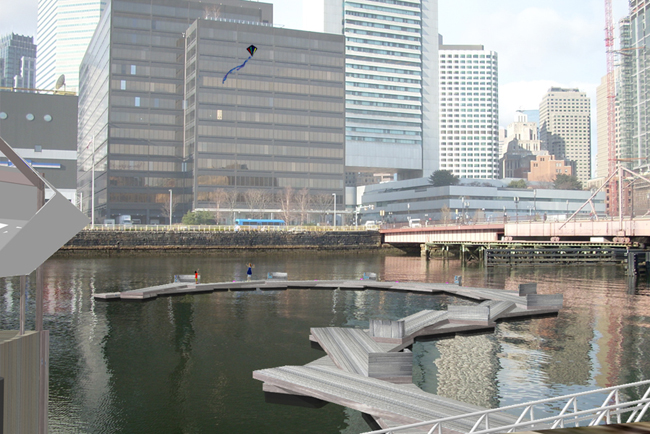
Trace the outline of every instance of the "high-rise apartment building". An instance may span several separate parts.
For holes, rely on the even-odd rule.
[[[95,222],[128,214],[144,223],[168,222],[169,210],[163,210],[173,194],[173,219],[176,223],[188,210],[213,208],[216,192],[235,192],[233,208],[241,211],[238,217],[245,218],[247,208],[270,208],[273,204],[246,203],[246,191],[265,193],[265,200],[275,200],[283,187],[307,188],[310,194],[337,198],[342,202],[344,156],[343,37],[272,27],[272,4],[237,0],[113,0],[104,12],[82,63],[80,74],[78,160],[78,187],[83,196],[84,210],[89,210],[94,195]],[[226,72],[246,60],[249,44],[259,48],[243,69],[233,73],[223,82]]]
[[[35,63],[37,52],[37,48],[33,41],[33,37],[23,36],[12,33],[6,36],[0,37],[0,87],[21,88],[26,88],[33,89],[35,86]]]
[[[38,52],[36,86],[40,89],[53,89],[59,77],[65,75],[67,90],[76,91],[79,85],[78,77],[80,64],[95,30],[101,13],[106,6],[107,0],[38,0],[37,36]]]
[[[437,0],[325,0],[325,32],[345,35],[346,111],[346,164],[348,172],[392,172],[402,179],[426,176],[438,168],[438,47]]]
[[[597,148],[595,174],[596,178],[607,178],[609,174],[609,145],[608,141],[607,84],[607,76],[601,77],[601,83],[596,90],[596,108]],[[629,156],[630,149],[629,144],[629,136],[625,138],[621,136],[621,133],[630,133],[621,128],[621,122],[630,122],[621,116],[622,110],[621,75],[622,69],[619,65],[615,70],[615,87],[616,91],[615,118],[615,150],[614,157],[618,159],[617,163],[621,163],[630,168],[635,166],[636,160],[631,160]],[[627,156],[624,162],[620,152],[625,152]]]
[[[487,50],[481,45],[444,45],[439,44],[440,65],[440,169],[448,170],[463,178],[499,178],[499,152],[498,57],[496,52]]]
[[[650,0],[630,0],[630,15],[619,22],[620,34],[620,49],[625,55],[620,56],[620,76],[618,82],[616,99],[620,112],[619,136],[617,143],[617,157],[622,159],[621,163],[629,168],[644,172],[650,171],[650,95],[650,59],[646,52],[647,40],[646,19],[650,10]]]
[[[586,182],[591,178],[591,142],[590,101],[586,94],[578,89],[569,89],[554,87],[548,90],[540,104],[540,137],[543,147],[558,160],[565,160],[571,163],[574,169],[574,174],[579,181]]]

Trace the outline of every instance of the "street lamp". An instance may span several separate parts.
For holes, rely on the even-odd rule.
[[[514,197],[514,200],[516,208],[516,223],[518,223],[518,209],[519,197]]]
[[[96,151],[95,142],[95,136],[93,133],[92,139],[93,149],[92,153],[91,180],[91,228],[95,229],[94,228],[95,220],[95,149]]]
[[[172,203],[173,194],[172,189],[169,189],[170,196],[169,209],[169,228],[171,231],[172,221]]]
[[[332,193],[332,194],[334,198],[334,205],[333,222],[333,226],[335,230],[336,228],[336,193]]]

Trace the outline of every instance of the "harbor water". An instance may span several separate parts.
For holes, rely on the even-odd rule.
[[[305,290],[222,292],[159,298],[146,302],[95,301],[93,293],[122,291],[171,282],[174,274],[191,274],[198,269],[203,282],[245,280],[248,261],[254,263],[253,279],[265,278],[268,271],[287,272],[290,280],[360,279],[364,272],[376,272],[382,280],[401,281],[453,282],[454,275],[463,275],[463,286],[515,289],[519,283],[538,282],[538,293],[564,293],[564,307],[558,316],[498,323],[494,333],[418,342],[413,346],[414,357],[413,380],[423,390],[484,407],[496,407],[636,381],[650,379],[650,289],[645,279],[630,287],[622,267],[613,266],[525,268],[503,268],[461,267],[459,262],[365,253],[272,252],[203,255],[52,258],[45,263],[45,328],[50,330],[50,390],[49,415],[50,433],[357,433],[369,430],[359,413],[331,404],[316,409],[266,402],[261,383],[251,378],[254,370],[285,365],[303,365],[325,354],[309,345],[309,328],[332,326],[367,327],[370,318],[397,319],[424,309],[444,309],[449,304],[475,304],[448,296],[399,293],[380,291]],[[0,279],[0,329],[18,329],[19,278]],[[28,330],[34,327],[34,275],[28,279]]]

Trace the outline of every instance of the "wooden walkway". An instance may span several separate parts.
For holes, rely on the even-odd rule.
[[[368,330],[335,327],[311,328],[309,338],[320,345],[327,355],[304,366],[285,366],[254,371],[253,378],[262,381],[264,392],[308,397],[349,407],[370,415],[383,429],[407,424],[481,411],[486,409],[427,393],[412,385],[412,354],[408,349],[419,337],[432,337],[457,333],[488,331],[495,327],[496,321],[556,313],[562,308],[563,294],[537,295],[536,284],[521,284],[518,291],[464,287],[451,284],[406,282],[381,282],[372,280],[292,281],[270,279],[247,282],[196,283],[180,282],[121,292],[94,294],[95,298],[103,300],[151,300],[157,297],[217,291],[281,290],[290,289],[329,290],[368,290],[397,291],[428,294],[446,294],[477,301],[475,306],[449,305],[446,311],[424,310],[398,320],[370,320]],[[460,419],[442,431],[446,434],[469,432],[475,421]],[[495,427],[514,423],[516,418],[507,416],[490,419],[490,425]],[[429,430],[420,428],[405,433],[423,433]]]

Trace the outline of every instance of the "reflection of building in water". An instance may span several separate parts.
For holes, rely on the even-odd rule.
[[[499,344],[493,336],[457,336],[452,339],[437,342],[436,345],[441,357],[434,362],[438,369],[438,383],[437,394],[449,398],[463,402],[488,408],[494,408],[499,406],[498,389],[496,378],[500,367],[497,355]]]
[[[607,387],[628,382],[620,377],[623,356],[625,352],[624,345],[624,332],[623,323],[633,308],[635,303],[629,303],[630,297],[626,300],[620,300],[620,296],[625,296],[621,289],[610,288],[600,295],[604,297],[603,303],[594,306],[594,322],[593,327],[597,333],[595,339],[597,350],[595,357],[598,363],[599,371],[594,378],[599,387]]]
[[[383,269],[380,274],[381,280],[392,281],[398,281],[403,280],[425,282],[444,282],[453,281],[453,271],[450,271],[450,261],[434,260],[425,260],[419,257],[405,256],[388,256],[384,258],[384,264]],[[459,264],[458,261],[451,261],[453,264]]]

